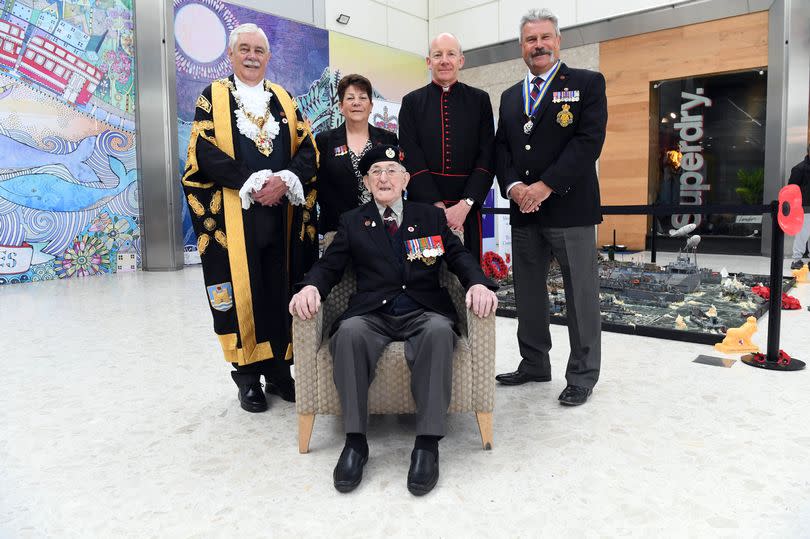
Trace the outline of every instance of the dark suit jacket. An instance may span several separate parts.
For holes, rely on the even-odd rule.
[[[569,68],[563,63],[547,91],[535,116],[534,127],[528,136],[524,132],[524,125],[527,121],[523,106],[522,81],[504,91],[501,98],[496,139],[496,173],[503,197],[508,186],[517,180],[529,184],[542,180],[554,191],[537,212],[524,214],[513,201],[510,205],[511,224],[516,225],[535,223],[549,227],[566,227],[592,225],[602,222],[600,196],[595,164],[604,143],[607,119],[607,104],[605,92],[605,79],[601,73],[587,70]],[[553,93],[565,90],[580,92],[580,101],[552,103]],[[574,121],[564,128],[558,121],[558,115],[568,104]]]
[[[323,299],[339,281],[348,263],[352,262],[357,278],[357,291],[350,299],[348,308],[340,320],[374,311],[403,292],[428,310],[442,314],[455,321],[457,317],[447,290],[439,286],[439,273],[443,260],[466,289],[476,284],[482,284],[493,290],[498,289],[496,285],[484,275],[479,264],[447,226],[444,211],[429,204],[404,201],[401,229],[404,240],[437,235],[441,235],[445,252],[433,265],[427,265],[422,260],[405,261],[404,275],[401,273],[390,241],[374,201],[342,214],[336,236],[322,257],[296,286],[297,291],[307,285],[316,285]]]
[[[320,160],[317,174],[318,182],[318,202],[320,207],[319,226],[319,232],[323,234],[337,229],[341,214],[358,206],[359,185],[348,153],[339,156],[335,156],[335,149],[347,145],[347,137],[345,123],[339,127],[319,133],[315,139],[316,145],[320,154]],[[369,125],[369,135],[372,146],[383,144],[398,145],[398,140],[396,134],[384,129]]]
[[[810,154],[806,158],[792,168],[788,184],[795,184],[800,186],[802,197],[802,202],[803,206],[810,206]]]

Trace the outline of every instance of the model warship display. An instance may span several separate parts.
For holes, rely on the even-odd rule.
[[[737,274],[700,267],[697,255],[700,236],[690,234],[695,227],[688,225],[669,233],[672,237],[685,237],[685,246],[678,252],[674,261],[664,266],[646,262],[609,260],[599,256],[600,301],[604,330],[713,344],[721,341],[729,327],[737,327],[752,316],[758,318],[767,311],[768,302],[750,288],[769,280],[768,275]],[[565,324],[566,310],[565,295],[560,267],[554,262],[550,268],[548,278],[549,302],[552,322]],[[516,313],[511,274],[500,283],[498,315],[515,317]],[[792,286],[794,279],[785,279],[785,291]]]

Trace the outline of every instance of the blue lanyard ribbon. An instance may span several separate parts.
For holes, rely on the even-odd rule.
[[[562,63],[558,60],[541,86],[535,102],[531,105],[531,88],[532,82],[528,75],[524,80],[523,90],[524,104],[524,111],[527,117],[532,118],[537,110],[551,82],[554,78],[561,64]]]

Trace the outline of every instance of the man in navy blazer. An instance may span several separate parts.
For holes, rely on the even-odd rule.
[[[585,403],[598,379],[601,359],[601,326],[595,228],[602,221],[596,165],[605,137],[607,118],[605,79],[601,73],[567,67],[559,58],[561,39],[557,19],[549,10],[531,10],[521,21],[521,48],[528,72],[525,78],[502,93],[496,140],[496,171],[502,195],[510,199],[515,294],[518,320],[518,340],[522,360],[515,372],[498,375],[495,379],[506,385],[551,381],[549,315],[549,304],[546,282],[550,261],[555,257],[561,266],[564,284],[571,351],[566,372],[567,386],[558,399],[562,404],[577,405]]]
[[[346,442],[333,474],[335,488],[344,493],[359,486],[368,454],[366,435],[368,392],[380,356],[387,345],[394,340],[405,341],[405,356],[412,374],[411,388],[417,407],[417,432],[407,483],[410,492],[417,496],[429,492],[438,480],[438,441],[444,436],[452,384],[452,357],[457,337],[455,327],[456,316],[449,294],[439,283],[440,268],[443,260],[467,290],[466,302],[476,316],[487,317],[497,308],[496,285],[484,275],[477,261],[448,227],[444,212],[435,206],[403,200],[402,195],[410,177],[402,164],[403,154],[397,146],[382,145],[369,150],[360,161],[360,171],[374,200],[342,215],[335,238],[322,257],[305,276],[290,304],[290,312],[307,320],[317,312],[320,302],[339,281],[348,263],[352,262],[357,278],[357,291],[350,299],[348,309],[336,322],[330,344],[334,365],[334,380],[342,405]]]

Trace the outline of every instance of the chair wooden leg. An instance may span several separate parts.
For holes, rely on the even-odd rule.
[[[493,437],[492,416],[492,412],[475,412],[481,436],[483,449],[486,450],[491,450],[493,445]]]
[[[298,429],[299,437],[298,441],[299,445],[299,453],[304,454],[309,452],[309,446],[314,424],[315,416],[314,414],[298,414]]]

